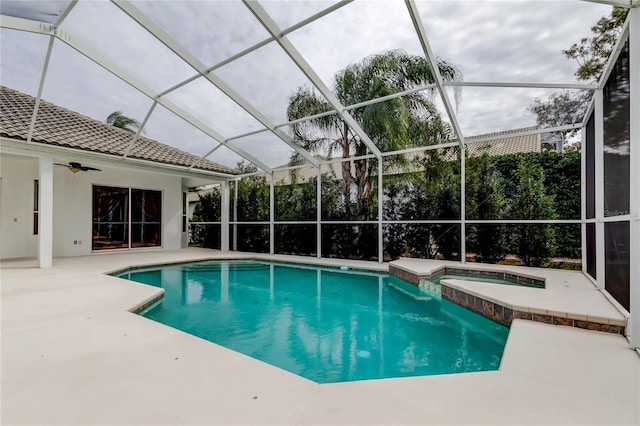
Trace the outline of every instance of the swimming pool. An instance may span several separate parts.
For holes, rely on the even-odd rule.
[[[508,332],[508,328],[445,300],[440,299],[395,277],[371,272],[253,261],[217,261],[167,266],[122,272],[119,277],[164,288],[165,294],[162,302],[141,313],[146,317],[210,341],[320,383],[492,370],[498,369]]]

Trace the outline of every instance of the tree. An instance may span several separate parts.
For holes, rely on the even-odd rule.
[[[375,145],[384,151],[403,149],[410,146],[439,143],[449,139],[452,134],[450,126],[442,120],[432,100],[433,90],[426,90],[397,98],[353,109],[349,112]],[[350,105],[404,91],[418,86],[432,83],[434,79],[432,66],[425,58],[410,55],[400,50],[394,50],[370,56],[355,64],[350,65],[335,75],[333,92],[343,105]],[[299,122],[292,126],[295,141],[304,149],[316,153],[324,151],[330,156],[336,152],[345,158],[367,154],[367,145],[336,113],[322,117]],[[378,163],[365,159],[358,159],[343,162],[341,188],[345,214],[348,218],[352,213],[352,203],[351,186],[355,185],[357,214],[364,221],[370,217],[374,192],[372,178],[373,167]],[[332,110],[330,104],[312,88],[305,86],[297,89],[290,98],[287,114],[290,121]],[[444,61],[438,61],[437,66],[445,81],[461,81],[461,73],[452,65]],[[293,155],[292,162],[301,160],[298,155]],[[401,162],[403,157],[395,156]]]
[[[275,221],[312,221],[316,219],[317,212],[316,195],[316,187],[317,177],[312,177],[306,182],[298,182],[296,178],[290,182],[278,181],[274,187]],[[275,224],[275,253],[311,255],[317,253],[316,238],[316,224]]]
[[[518,166],[519,183],[517,195],[513,203],[512,216],[522,220],[542,220],[555,218],[555,211],[553,206],[554,198],[544,192],[544,173],[541,166],[532,161],[522,158]],[[516,226],[516,238],[518,242],[518,257],[528,266],[540,266],[549,258],[555,254],[555,232],[552,226],[547,224],[537,225],[524,224]]]
[[[481,156],[467,160],[467,217],[482,220],[503,220],[507,209],[507,203],[504,195],[505,180],[500,172],[496,170],[490,157],[486,153]],[[469,249],[475,252],[476,261],[494,263],[503,258],[506,250],[505,233],[505,225],[498,223],[494,225],[473,225],[469,227]]]
[[[237,203],[237,221],[252,221],[265,222],[269,221],[270,215],[270,186],[264,175],[255,175],[244,177],[235,183],[237,186],[237,200],[231,200]],[[269,252],[269,228],[268,224],[262,225],[238,224],[233,228],[238,232],[236,237],[238,250],[242,251]],[[236,168],[244,173],[252,173],[258,170],[253,164],[243,161],[238,163]]]
[[[199,201],[195,204],[192,222],[219,222],[221,219],[221,196],[219,188],[215,188],[205,194],[199,194]],[[207,248],[211,248],[220,249],[221,230],[219,225],[192,224],[190,229],[191,233],[190,238],[191,242]]]
[[[417,220],[432,219],[455,220],[460,219],[460,163],[457,159],[459,151],[451,148],[447,150],[434,149],[426,151],[413,159],[414,168],[420,170],[386,176],[384,199],[385,197],[384,216],[386,220]],[[441,224],[407,223],[386,225],[385,246],[387,255],[392,258],[396,258],[403,254],[407,253],[413,257],[430,258],[441,257],[448,260],[458,260],[460,253],[460,225],[451,223]]]
[[[561,51],[567,58],[576,60],[579,66],[575,74],[579,80],[596,82],[600,79],[603,69],[612,53],[615,45],[621,33],[621,30],[628,12],[626,8],[618,7],[614,7],[610,15],[606,17],[602,17],[590,30],[594,33],[594,37],[587,37],[583,38],[577,43],[572,44],[569,49]]]
[[[553,127],[582,122],[591,94],[589,91],[580,91],[578,92],[565,90],[552,93],[545,102],[539,98],[535,98],[533,103],[526,109],[536,116],[536,123],[542,127]],[[565,142],[579,130],[573,129],[560,132]]]
[[[105,123],[131,132],[136,132],[140,127],[140,123],[136,120],[132,118],[126,116],[120,111],[115,111],[108,116]]]
[[[597,83],[618,39],[628,11],[624,8],[614,7],[610,15],[601,18],[591,29],[593,37],[585,37],[562,52],[567,58],[576,60],[579,66],[575,74],[579,80],[596,82]],[[581,122],[591,96],[591,91],[562,91],[551,94],[548,99],[544,101],[539,98],[535,99],[533,104],[528,107],[528,111],[536,115],[537,124],[544,127],[551,127]],[[562,131],[563,138],[566,142],[568,137],[574,135],[577,130]]]

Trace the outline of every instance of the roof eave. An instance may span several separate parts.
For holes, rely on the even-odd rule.
[[[69,158],[87,161],[97,161],[103,164],[111,165],[121,167],[130,167],[134,169],[160,173],[168,173],[182,177],[201,178],[210,178],[214,181],[228,181],[236,179],[236,175],[182,166],[178,166],[139,159],[129,157],[125,158],[115,155],[82,150],[75,148],[46,144],[35,142],[28,144],[23,140],[1,136],[0,139],[0,146],[3,154],[25,155],[37,157],[41,155],[62,156]]]

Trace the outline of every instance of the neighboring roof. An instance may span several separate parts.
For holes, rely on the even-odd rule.
[[[467,152],[469,156],[479,156],[485,153],[491,156],[503,155],[524,152],[541,152],[541,134],[534,134],[518,135],[521,133],[539,130],[539,127],[528,127],[506,131],[477,135],[464,138],[467,145]],[[490,138],[498,138],[494,140],[479,142],[473,142],[479,140],[487,139]]]
[[[84,151],[123,156],[135,135],[129,131],[112,126],[42,100],[39,106],[32,142],[50,145],[67,147]],[[26,141],[28,134],[35,103],[34,97],[0,85],[0,136]],[[163,164],[189,167],[201,157],[139,135],[127,157]],[[203,159],[194,169],[230,174],[239,174],[237,170]]]

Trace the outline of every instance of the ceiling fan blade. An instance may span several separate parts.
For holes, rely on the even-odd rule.
[[[97,168],[86,166],[82,166],[82,171],[100,171],[102,170]]]

